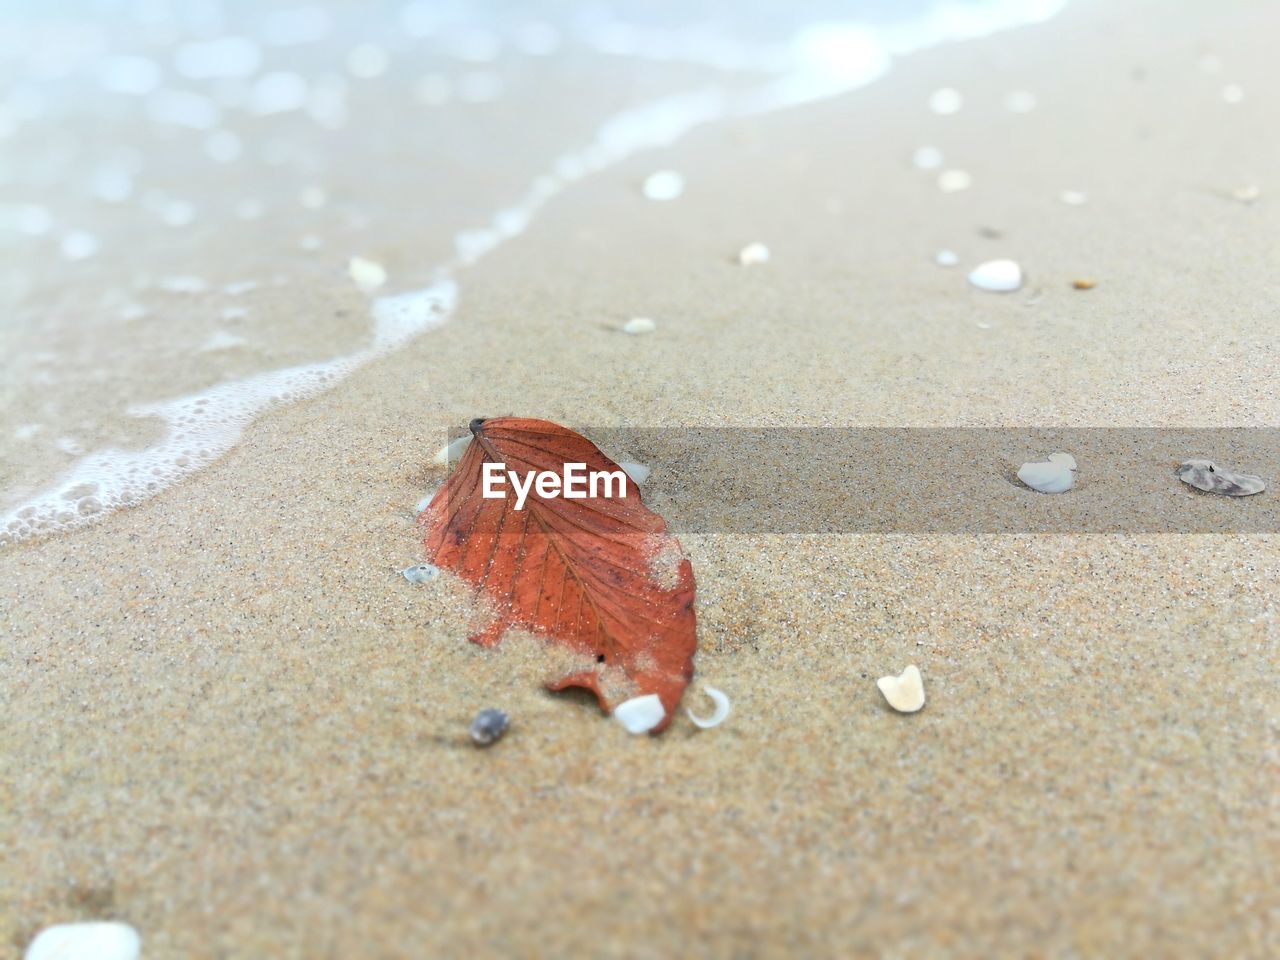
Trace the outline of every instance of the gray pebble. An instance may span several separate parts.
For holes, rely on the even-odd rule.
[[[1235,473],[1221,469],[1212,461],[1204,459],[1193,459],[1185,462],[1177,468],[1176,474],[1184,482],[1202,491],[1236,497],[1250,496],[1264,491],[1266,485],[1262,478],[1252,475]]]
[[[509,721],[506,713],[497,709],[490,708],[479,711],[473,720],[469,729],[470,736],[474,743],[480,746],[488,746],[501,738],[508,728]]]

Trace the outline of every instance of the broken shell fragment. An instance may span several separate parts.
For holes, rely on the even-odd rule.
[[[1175,471],[1180,480],[1202,491],[1228,496],[1237,497],[1249,496],[1263,492],[1266,487],[1265,481],[1259,476],[1235,473],[1219,469],[1214,462],[1206,459],[1191,459],[1180,465]]]
[[[632,698],[617,705],[613,711],[613,717],[630,733],[636,735],[649,732],[659,725],[665,717],[665,709],[658,694],[649,694]]]
[[[770,258],[770,251],[764,243],[754,242],[745,246],[739,251],[738,260],[740,265],[747,266],[760,264],[768,262]]]
[[[1068,454],[1056,453],[1046,462],[1034,462],[1024,463],[1017,472],[1018,479],[1027,486],[1040,492],[1053,494],[1066,492],[1072,488],[1074,481],[1075,460]]]
[[[473,438],[468,434],[457,438],[437,451],[433,458],[433,463],[442,466],[458,462]]]
[[[644,484],[651,473],[651,468],[646,465],[632,461],[621,461],[617,464],[637,486]]]
[[[382,287],[386,282],[388,277],[387,272],[380,263],[357,256],[350,259],[348,265],[348,271],[351,278],[363,292],[370,293]]]
[[[92,958],[96,960],[137,960],[140,954],[141,941],[138,933],[130,924],[102,921],[59,924],[44,928],[26,949],[23,960],[74,960],[78,958]]]
[[[429,564],[420,564],[405,568],[401,572],[402,576],[411,583],[420,584],[436,579],[440,573],[439,567]]]
[[[919,669],[913,664],[907,666],[900,675],[883,677],[877,680],[877,685],[892,708],[902,713],[913,713],[918,711],[925,705],[925,697],[922,679]]]
[[[686,711],[691,721],[698,727],[702,729],[709,729],[720,725],[731,714],[731,704],[728,696],[718,689],[705,684],[702,691],[713,701],[715,708],[710,717],[701,717],[695,714],[691,708],[686,707]]]
[[[671,170],[659,170],[649,175],[645,180],[642,187],[642,192],[647,199],[658,201],[669,201],[677,199],[683,194],[685,184],[683,176],[678,172]]]
[[[977,288],[993,292],[1014,292],[1022,286],[1022,273],[1019,264],[1011,260],[1003,259],[984,262],[972,271],[968,277],[970,283]]]
[[[1073,288],[1077,290],[1090,290],[1096,287],[1096,281],[1090,278],[1078,278],[1072,281]]]
[[[469,736],[477,746],[488,746],[500,739],[505,733],[509,724],[509,719],[506,713],[499,709],[487,708],[477,713],[469,727]]]
[[[630,320],[622,326],[622,332],[632,335],[639,335],[651,333],[656,330],[656,323],[650,318],[638,317]]]

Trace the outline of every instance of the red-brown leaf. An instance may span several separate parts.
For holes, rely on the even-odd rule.
[[[601,682],[607,670],[621,670],[632,683],[629,695],[658,694],[667,713],[655,733],[668,724],[692,675],[696,645],[693,570],[661,517],[646,508],[629,477],[623,497],[578,499],[540,498],[532,487],[522,510],[517,511],[509,483],[505,499],[482,498],[483,463],[498,462],[522,475],[531,470],[562,473],[565,463],[584,463],[588,471],[621,469],[585,437],[545,420],[505,417],[471,422],[473,440],[452,475],[423,514],[426,550],[432,562],[476,586],[493,603],[497,618],[472,641],[486,646],[496,644],[508,627],[524,628],[582,655],[585,666],[547,684],[553,691],[577,686],[591,690],[607,712],[615,705]]]

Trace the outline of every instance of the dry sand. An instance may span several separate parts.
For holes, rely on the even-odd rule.
[[[17,951],[46,923],[118,916],[141,930],[146,957],[602,956],[1262,957],[1280,954],[1278,539],[1273,536],[1003,536],[685,537],[699,582],[700,676],[732,695],[735,713],[723,727],[701,733],[681,718],[662,738],[630,738],[584,697],[543,692],[544,655],[530,643],[484,651],[467,643],[465,591],[448,583],[412,586],[396,572],[421,556],[411,506],[440,476],[428,465],[448,426],[507,411],[583,425],[1259,425],[1276,423],[1276,243],[1280,221],[1272,8],[1089,1],[1044,26],[913,56],[883,82],[831,103],[714,127],[582,184],[552,204],[528,235],[464,274],[458,318],[313,402],[269,416],[222,463],[156,499],[77,534],[0,552],[5,660],[0,675],[0,944]],[[1030,279],[1019,295],[980,294],[931,258],[946,246],[968,264],[1000,255],[1020,259]],[[918,662],[930,701],[918,716],[890,712],[873,681]],[[907,160],[926,141],[975,177],[971,191],[945,195]],[[676,204],[637,204],[633,185],[660,165],[681,170],[689,188]],[[466,723],[480,706],[502,706],[514,719],[506,740],[484,752],[466,741]],[[942,84],[962,88],[967,106],[953,118],[927,114],[927,94]],[[770,244],[773,262],[745,270],[730,261],[752,239]],[[658,318],[655,335],[626,338],[609,328],[637,314]],[[1037,109],[1014,116],[1000,102],[1014,88],[1036,92]],[[679,490],[679,465],[655,464],[654,482]],[[1204,51],[1220,56],[1230,76],[1198,69]],[[1263,188],[1251,206],[1228,195],[1246,182]],[[1225,82],[1245,88],[1243,103],[1222,102]],[[1058,200],[1073,187],[1089,194],[1081,208]]]

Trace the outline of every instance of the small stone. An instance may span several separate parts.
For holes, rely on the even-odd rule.
[[[632,698],[619,704],[613,711],[613,717],[630,733],[634,735],[646,733],[654,729],[665,717],[665,709],[657,693]]]
[[[1090,290],[1096,288],[1096,281],[1089,278],[1078,278],[1073,280],[1072,285],[1076,290]]]
[[[953,250],[945,249],[938,252],[934,258],[937,265],[944,267],[953,267],[959,264],[959,256]]]
[[[973,286],[992,292],[1013,292],[1021,288],[1022,282],[1022,273],[1019,264],[1012,260],[1002,259],[982,263],[969,274],[968,279]]]
[[[118,922],[85,922],[53,925],[41,931],[28,947],[23,960],[139,960],[141,942],[137,931],[127,924]]]
[[[401,572],[402,576],[411,583],[419,584],[428,582],[437,578],[440,574],[440,568],[430,564],[420,564],[405,568]]]
[[[738,254],[738,263],[743,266],[757,265],[768,262],[771,256],[769,248],[765,244],[758,242],[753,242],[743,247]]]
[[[925,705],[925,696],[922,679],[919,669],[913,664],[907,666],[900,675],[883,677],[877,680],[877,685],[892,708],[903,713],[916,713]]]
[[[1175,471],[1180,480],[1200,490],[1221,495],[1236,497],[1250,496],[1263,492],[1266,488],[1265,482],[1261,477],[1221,470],[1213,461],[1205,459],[1192,459],[1181,464]]]
[[[652,319],[640,317],[631,319],[623,325],[622,330],[624,333],[632,335],[639,335],[651,333],[656,330],[656,324]]]
[[[498,709],[486,708],[477,713],[469,727],[469,734],[473,742],[478,746],[490,746],[504,735],[509,725],[509,719],[506,713]]]
[[[680,197],[684,191],[684,177],[674,170],[659,170],[647,177],[643,183],[642,190],[644,196],[651,200],[660,201],[671,201]]]

